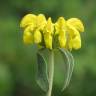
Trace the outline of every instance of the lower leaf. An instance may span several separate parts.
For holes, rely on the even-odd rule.
[[[67,62],[63,64],[65,64],[66,69],[65,78],[64,85],[62,89],[63,92],[64,88],[65,90],[68,85],[69,85],[72,74],[74,66],[74,60],[72,55],[68,50],[61,48],[59,48],[60,51],[63,57],[66,57],[64,59],[64,63],[65,61]]]
[[[37,62],[38,60],[37,64],[38,62],[37,75],[37,80],[36,80],[38,85],[40,86],[43,91],[47,92],[49,87],[48,77],[47,72],[47,63],[45,59],[43,53],[42,55],[42,51],[38,50],[40,51],[37,53]]]

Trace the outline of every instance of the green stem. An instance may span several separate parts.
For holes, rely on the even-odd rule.
[[[49,89],[47,93],[47,96],[51,96],[53,83],[54,71],[54,53],[52,49],[51,54],[49,58]]]

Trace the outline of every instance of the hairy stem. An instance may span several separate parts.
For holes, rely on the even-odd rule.
[[[47,96],[51,96],[52,92],[53,81],[54,73],[54,53],[52,49],[51,54],[49,58],[49,89],[47,93]]]

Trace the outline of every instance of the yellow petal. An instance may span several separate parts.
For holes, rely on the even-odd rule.
[[[71,50],[72,50],[73,46],[72,38],[70,37],[67,43],[68,43],[67,46],[68,44],[68,49]]]
[[[76,36],[72,41],[73,45],[72,45],[74,49],[78,49],[81,48],[81,38],[78,36]]]
[[[80,34],[78,30],[71,25],[67,24],[67,30],[68,34],[72,37],[74,37]]]
[[[45,31],[43,32],[47,33],[45,32],[52,34],[53,34],[54,30],[54,26],[52,22],[51,18],[48,18],[48,19],[47,23],[45,27]]]
[[[38,44],[39,43],[42,41],[42,36],[39,30],[36,30],[34,33],[34,43]]]
[[[44,34],[44,39],[46,47],[47,48],[52,49],[52,37],[49,33],[45,33],[47,34]]]
[[[23,39],[23,40],[25,44],[29,44],[33,43],[33,36],[31,32],[30,32],[28,27],[24,30]]]
[[[61,32],[64,34],[60,34],[58,38],[59,39],[59,43],[61,48],[65,48],[66,44],[66,33],[65,32]]]
[[[72,18],[67,20],[67,24],[71,25],[79,31],[82,32],[84,32],[84,26],[82,22],[82,21],[77,18]]]
[[[32,14],[29,14],[25,15],[21,21],[20,26],[20,27],[24,28],[29,25],[34,25],[32,26],[36,25],[36,15]]]
[[[43,14],[39,14],[37,17],[37,28],[43,30],[44,27],[47,21],[46,20],[45,16]]]
[[[55,24],[55,28],[56,30],[55,34],[59,34],[62,30],[66,30],[66,22],[64,18],[63,17],[59,17],[59,18]]]

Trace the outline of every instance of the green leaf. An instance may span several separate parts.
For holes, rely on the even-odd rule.
[[[37,75],[37,80],[36,80],[38,85],[40,86],[43,91],[47,92],[49,87],[48,77],[47,70],[47,62],[44,55],[42,50],[38,50],[40,51],[37,53],[37,62],[38,60],[37,64],[38,62]]]
[[[62,91],[65,89],[67,89],[65,88],[69,85],[71,78],[74,66],[74,60],[72,55],[69,51],[65,49],[59,48],[60,52],[61,52],[63,57],[64,57],[64,62],[67,62],[65,63],[64,63],[66,68],[65,78],[64,85]]]

